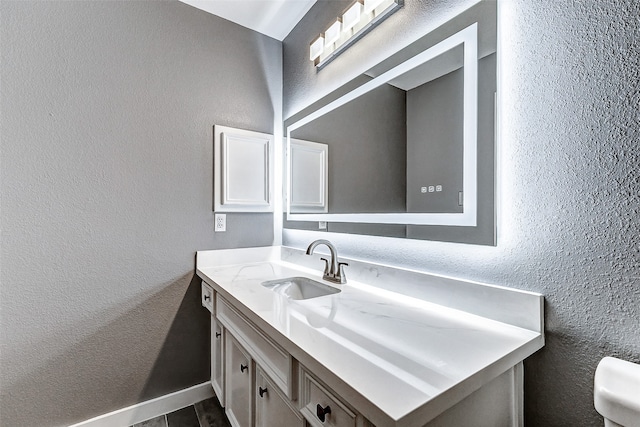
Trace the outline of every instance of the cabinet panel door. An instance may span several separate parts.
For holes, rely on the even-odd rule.
[[[215,125],[214,130],[214,212],[273,212],[273,152],[274,142],[273,135]]]
[[[226,405],[225,410],[230,422],[233,427],[251,427],[253,420],[253,407],[252,396],[253,372],[252,361],[250,357],[246,352],[236,341],[230,334],[225,337],[226,344],[225,365],[225,401]]]
[[[221,406],[225,407],[224,388],[224,333],[222,327],[212,314],[211,321],[211,378],[212,386]]]
[[[276,426],[283,427],[305,427],[305,422],[301,415],[287,403],[288,399],[284,395],[265,375],[259,368],[257,368],[256,379],[255,399],[256,405],[256,427],[272,427]]]

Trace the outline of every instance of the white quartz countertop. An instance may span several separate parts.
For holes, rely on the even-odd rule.
[[[343,383],[371,404],[373,409],[362,412],[376,424],[401,426],[422,425],[543,346],[543,335],[538,331],[512,325],[421,299],[397,293],[351,279],[344,285],[334,285],[321,279],[321,262],[316,270],[281,260],[273,250],[264,249],[265,256],[262,261],[255,250],[239,264],[232,251],[222,251],[224,256],[207,257],[203,251],[198,253],[197,274],[259,327],[272,335],[274,339],[302,363],[322,366],[336,377],[329,384]],[[295,276],[308,277],[341,289],[340,293],[304,300],[293,300],[262,286],[261,282]]]

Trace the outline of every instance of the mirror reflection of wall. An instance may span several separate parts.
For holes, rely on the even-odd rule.
[[[384,85],[352,101],[292,132],[293,138],[323,143],[329,145],[328,177],[328,213],[368,212],[375,213],[403,212],[406,208],[405,190],[406,186],[406,133],[405,92],[390,85]]]
[[[291,174],[290,187],[290,211],[296,213],[328,213],[328,145],[304,140],[292,139],[290,147]]]
[[[462,119],[463,105],[463,71],[459,69],[407,91],[407,207],[407,212],[462,212],[458,194],[463,191],[463,167],[462,163],[463,145]]]

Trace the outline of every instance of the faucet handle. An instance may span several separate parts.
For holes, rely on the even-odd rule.
[[[328,260],[325,258],[320,258],[321,260],[325,262],[325,266],[323,274],[325,275],[329,273],[330,269],[330,265]]]
[[[337,274],[340,279],[340,283],[342,284],[346,283],[346,276],[344,272],[344,266],[348,266],[349,264],[345,262],[338,262],[338,270]]]

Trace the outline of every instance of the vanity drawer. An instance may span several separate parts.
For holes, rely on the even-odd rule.
[[[218,296],[216,299],[216,315],[218,319],[224,326],[251,355],[252,358],[261,366],[264,371],[285,394],[288,398],[292,398],[293,394],[292,367],[292,361],[290,355],[272,340],[262,333],[247,319],[222,298]]]
[[[347,407],[334,395],[316,380],[301,366],[300,371],[301,388],[300,403],[300,411],[311,426],[320,427],[330,426],[331,427],[356,427],[357,415]]]
[[[213,300],[214,296],[214,292],[212,288],[206,283],[203,280],[201,283],[201,300],[202,306],[208,309],[213,314],[214,307]]]

